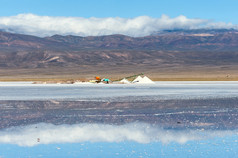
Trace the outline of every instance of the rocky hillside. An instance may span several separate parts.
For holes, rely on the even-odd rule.
[[[143,37],[137,37],[137,38],[121,35],[97,36],[84,37],[74,36],[65,36],[55,35],[51,37],[42,38],[31,36],[18,34],[14,34],[5,32],[0,32],[0,50],[14,50],[16,51],[30,49],[37,50],[41,49],[52,50],[67,50],[96,49],[130,49],[169,50],[177,50],[184,51],[188,50],[207,51],[215,51],[238,50],[238,31],[234,30],[180,30],[168,31],[170,30],[158,33],[154,35]]]
[[[5,70],[10,69],[35,69],[48,68],[63,68],[84,67],[85,70],[89,66],[94,66],[95,70],[103,65],[108,65],[113,68],[114,67],[125,66],[129,69],[130,65],[132,65],[134,70],[138,64],[149,69],[149,68],[153,67],[166,67],[172,69],[179,67],[204,66],[204,70],[207,67],[216,66],[223,67],[229,65],[238,66],[238,30],[171,30],[155,33],[154,35],[143,37],[132,37],[121,35],[97,36],[84,37],[74,36],[65,36],[55,35],[51,37],[42,38],[33,36],[4,32],[0,32],[0,68]]]

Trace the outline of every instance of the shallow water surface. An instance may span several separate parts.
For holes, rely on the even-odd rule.
[[[238,82],[156,82],[156,84],[146,85],[96,85],[92,84],[74,85],[39,85],[28,83],[6,83],[0,83],[0,157],[109,157],[175,157],[236,157],[238,149]]]

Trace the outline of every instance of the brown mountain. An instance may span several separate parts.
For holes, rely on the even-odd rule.
[[[55,35],[51,37],[42,38],[33,36],[4,32],[0,32],[0,74],[2,79],[16,75],[22,77],[28,77],[34,74],[36,79],[40,76],[46,76],[51,77],[56,76],[60,77],[65,76],[75,76],[79,77],[87,75],[92,75],[101,74],[110,76],[119,76],[136,73],[143,72],[147,73],[155,78],[159,78],[163,74],[162,78],[171,77],[166,75],[170,74],[179,77],[183,74],[187,74],[187,78],[192,76],[196,76],[197,73],[218,75],[229,76],[231,73],[234,77],[238,77],[236,72],[238,57],[238,31],[234,30],[171,30],[160,32],[150,36],[142,37],[132,37],[121,35],[97,36],[84,37],[74,36],[65,36]]]

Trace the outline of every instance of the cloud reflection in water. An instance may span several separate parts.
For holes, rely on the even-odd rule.
[[[173,142],[183,144],[189,141],[195,141],[209,139],[217,137],[222,137],[234,135],[238,136],[238,131],[236,130],[196,130],[169,130],[161,128],[157,125],[153,125],[146,123],[133,123],[122,125],[89,124],[62,125],[57,125],[42,123],[39,124],[9,128],[0,131],[0,143],[15,144],[22,146],[33,146],[41,144],[66,143],[94,142],[116,142],[131,141],[139,143],[146,143],[161,142],[165,144],[171,143]]]

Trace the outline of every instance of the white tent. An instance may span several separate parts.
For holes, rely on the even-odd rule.
[[[127,84],[131,83],[126,79],[125,78],[121,80],[120,83]]]

